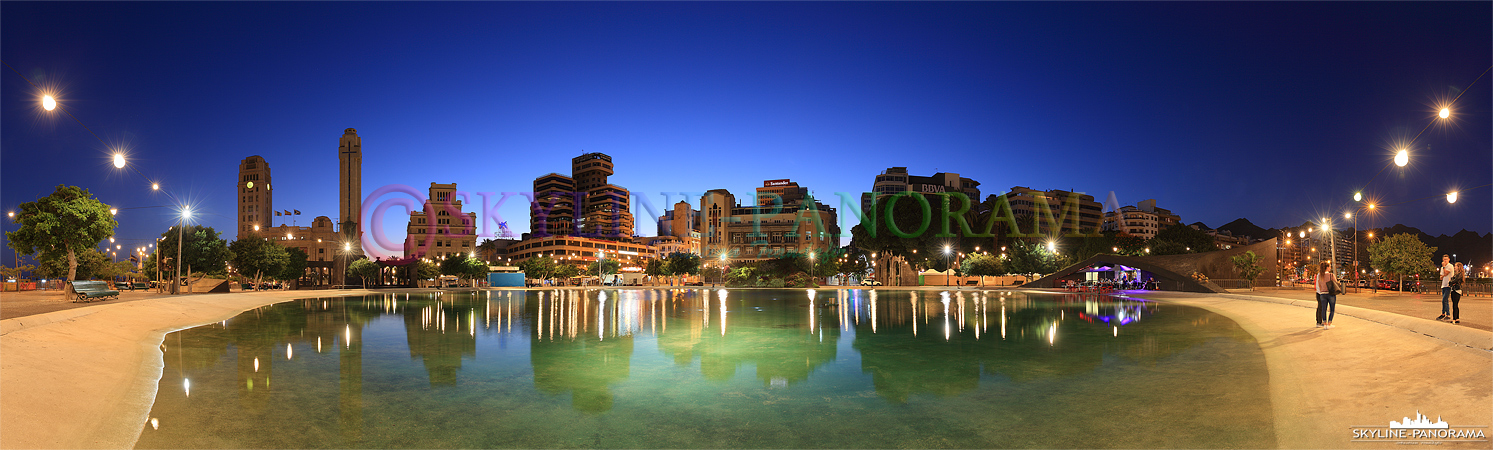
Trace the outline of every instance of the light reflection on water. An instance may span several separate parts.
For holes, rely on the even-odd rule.
[[[251,310],[225,322],[168,334],[163,345],[165,366],[157,399],[137,448],[507,447],[761,448],[980,447],[1274,447],[1266,373],[1258,345],[1232,321],[1201,309],[1104,296],[1027,294],[996,291],[756,290],[597,290],[593,289],[381,295],[300,300]]]

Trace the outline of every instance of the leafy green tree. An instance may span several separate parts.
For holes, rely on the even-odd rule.
[[[1187,225],[1175,224],[1159,231],[1151,241],[1152,254],[1161,255],[1208,252],[1218,249],[1212,236],[1202,231]],[[1173,244],[1164,244],[1168,242]]]
[[[233,256],[233,263],[239,273],[247,278],[255,280],[256,284],[265,277],[273,279],[278,278],[284,273],[291,257],[285,248],[265,238],[259,237],[247,237],[235,241],[228,246],[229,250]],[[173,269],[167,268],[168,272]]]
[[[582,275],[581,268],[577,266],[568,264],[558,264],[556,267],[554,276],[559,279],[567,279],[577,277]]]
[[[419,280],[432,280],[440,275],[440,270],[434,263],[420,259],[405,266],[406,276],[410,277],[412,281]]]
[[[478,258],[472,257],[465,255],[452,255],[441,261],[440,268],[440,273],[447,275],[456,276],[463,279],[472,279],[479,278],[486,275],[488,268],[486,263]]]
[[[380,272],[380,266],[372,260],[366,259],[359,259],[348,265],[348,276],[359,278],[362,282],[363,286],[366,287],[370,285],[369,280],[378,280]]]
[[[185,227],[185,234],[178,235],[178,226],[174,226],[160,236],[164,237],[158,244],[166,272],[174,272],[177,266],[174,260],[177,254],[178,238],[182,241],[181,270],[201,274],[225,274],[227,262],[235,259],[233,253],[229,250],[227,241],[221,238],[219,233],[214,228],[198,225]],[[264,273],[272,277],[278,274],[278,270]]]
[[[999,255],[981,254],[973,254],[965,258],[962,262],[962,272],[969,275],[982,277],[989,276],[997,276],[1005,274],[1004,262]],[[983,277],[980,284],[983,288]]]
[[[690,253],[676,252],[670,254],[666,257],[667,263],[667,270],[675,276],[696,275],[700,274],[701,263],[701,259],[698,254]]]
[[[757,280],[756,267],[745,266],[743,267],[732,267],[728,275],[726,284],[733,287],[748,286],[752,285]]]
[[[288,281],[297,280],[304,277],[309,255],[299,248],[285,248],[287,259],[285,264],[277,278]]]
[[[547,279],[553,276],[557,267],[555,261],[551,258],[547,256],[540,256],[526,259],[517,265],[525,274],[527,279]]]
[[[596,275],[601,276],[615,274],[619,272],[621,267],[621,261],[614,259],[605,259],[593,262],[588,265],[585,271],[586,275]]]
[[[88,249],[76,253],[75,258],[77,266],[73,271],[73,280],[86,280],[98,277],[101,272],[108,272],[106,266],[110,263],[108,254],[96,249]],[[36,271],[36,275],[48,279],[65,279],[69,271],[66,258],[55,258],[39,261],[40,265]]]
[[[654,278],[671,276],[673,274],[669,270],[667,262],[662,259],[651,259],[645,264],[644,273]]]
[[[21,265],[15,268],[7,267],[0,267],[0,276],[7,280],[13,279],[20,280],[23,275],[27,273],[32,273],[36,271],[36,267],[32,265]]]
[[[1373,268],[1388,273],[1397,275],[1402,286],[1405,276],[1434,271],[1436,267],[1431,257],[1438,248],[1426,246],[1416,235],[1408,233],[1400,233],[1385,238],[1369,245],[1370,262]]]
[[[1009,248],[1007,262],[1007,267],[1010,273],[1026,275],[1034,275],[1052,273],[1062,268],[1065,264],[1066,260],[1047,249],[1046,245],[1022,240],[1013,240]]]
[[[73,186],[59,185],[51,195],[32,202],[22,203],[15,219],[21,225],[17,231],[5,233],[11,248],[19,254],[39,253],[38,262],[63,260],[67,268],[65,275],[68,280],[77,280],[78,253],[94,249],[98,243],[112,235],[118,224],[110,212],[108,206],[94,198],[87,189]],[[72,293],[69,283],[65,288],[65,293]]]
[[[847,275],[853,275],[856,279],[863,278],[870,268],[868,260],[869,254],[864,255],[856,254],[851,254],[846,256],[843,260],[839,262],[835,269],[838,274]]]
[[[1249,282],[1249,286],[1253,291],[1253,283],[1263,269],[1257,264],[1262,258],[1251,251],[1247,251],[1244,253],[1230,258],[1237,271]]]

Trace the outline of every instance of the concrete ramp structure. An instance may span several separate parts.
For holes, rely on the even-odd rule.
[[[1256,285],[1273,286],[1279,274],[1276,239],[1272,238],[1255,244],[1210,252],[1178,255],[1152,256],[1126,256],[1107,254],[1100,254],[1023,285],[1030,288],[1061,288],[1067,280],[1084,281],[1086,272],[1123,266],[1127,269],[1141,271],[1140,280],[1153,279],[1158,282],[1160,290],[1208,293],[1228,293],[1224,289],[1210,280],[1241,279],[1230,258],[1251,251],[1260,257],[1259,265],[1263,269],[1256,279]],[[1209,277],[1210,282],[1199,282],[1191,275],[1196,272]]]

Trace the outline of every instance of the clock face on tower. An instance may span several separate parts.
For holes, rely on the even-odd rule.
[[[246,188],[251,189],[253,189],[254,185],[255,184],[251,181],[250,181],[246,183]]]

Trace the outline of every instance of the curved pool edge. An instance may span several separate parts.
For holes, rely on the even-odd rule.
[[[25,326],[13,325],[0,339],[0,402],[0,448],[131,448],[137,440],[152,408],[163,364],[159,346],[167,333],[224,320],[251,309],[301,298],[364,295],[377,291],[350,290],[346,291],[290,291],[193,295],[90,307],[85,313],[63,311],[40,318],[30,318]]]
[[[1493,412],[1486,407],[1493,399],[1493,354],[1471,345],[1402,326],[1388,313],[1340,306],[1340,316],[1334,320],[1334,329],[1326,330],[1313,326],[1313,309],[1279,299],[1237,295],[1158,292],[1135,295],[1131,297],[1203,308],[1235,321],[1259,343],[1267,364],[1277,448],[1404,448],[1392,442],[1353,442],[1353,427],[1388,426],[1388,422],[1419,411],[1442,416],[1460,425],[1493,426]],[[1455,449],[1465,444],[1446,443]]]

